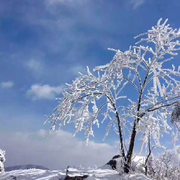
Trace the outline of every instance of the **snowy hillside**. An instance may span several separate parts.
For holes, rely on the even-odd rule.
[[[18,170],[7,172],[1,173],[0,176],[0,180],[64,180],[64,179],[66,175],[65,171],[61,170],[44,170],[34,169],[30,169],[28,170]],[[107,169],[95,169],[81,170],[73,168],[70,168],[69,171],[69,176],[78,176],[86,174],[90,177],[86,178],[88,180],[151,180],[145,176],[141,174],[135,174],[123,175],[119,175],[116,171]]]
[[[8,171],[18,170],[33,169],[50,170],[49,169],[43,166],[37,165],[28,164],[26,165],[13,166],[5,167],[5,171],[7,172]]]

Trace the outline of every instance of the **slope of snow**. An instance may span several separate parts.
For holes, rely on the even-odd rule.
[[[7,172],[8,171],[18,170],[22,170],[25,169],[23,170],[28,169],[38,169],[45,170],[49,170],[49,169],[43,166],[38,165],[26,164],[28,165],[23,165],[13,166],[5,167],[5,171]]]
[[[64,180],[64,179],[66,175],[65,171],[61,170],[52,170],[54,171],[48,170],[30,169],[28,170],[17,170],[6,172],[0,174],[0,180]],[[141,174],[133,173],[135,174],[118,174],[116,171],[107,169],[95,169],[81,170],[74,168],[70,168],[69,171],[69,176],[76,176],[83,175],[85,174],[90,176],[85,180],[152,180],[148,178],[145,175]]]
[[[61,179],[63,180],[65,176],[65,173],[62,173],[62,172],[58,170],[54,171],[47,170],[33,169],[29,169],[27,170],[17,170],[6,172],[0,174],[0,180],[14,180],[12,179],[19,180],[60,180],[60,177],[62,177]]]

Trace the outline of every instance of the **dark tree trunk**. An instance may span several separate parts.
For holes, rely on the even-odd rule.
[[[123,164],[124,162],[123,168],[125,173],[129,173],[129,166],[126,161],[127,161],[126,154],[125,155],[124,145],[122,131],[120,118],[117,109],[116,111],[116,117],[118,122],[118,126],[119,136],[120,143],[121,157],[123,157],[123,162],[124,160]]]
[[[134,123],[131,135],[130,143],[129,148],[127,154],[127,163],[130,167],[131,163],[131,161],[133,153],[135,141],[137,131],[136,133],[136,127],[140,120],[145,114],[146,113],[140,114],[139,114],[141,106],[141,102],[143,93],[143,89],[141,89],[141,90],[138,102],[137,111],[137,117],[134,121]],[[144,81],[144,85],[145,83],[147,81]]]
[[[118,123],[119,139],[120,139],[120,140],[121,154],[124,159],[124,161],[126,161],[125,150],[124,152],[124,147],[123,142],[124,144],[123,139],[122,132],[120,118],[117,111],[116,112],[116,116]]]
[[[136,120],[134,123],[133,130],[131,136],[129,148],[127,155],[127,163],[130,167],[133,152],[134,148],[136,133]]]
[[[128,173],[129,171],[130,166],[131,168],[131,161],[133,153],[135,141],[136,135],[137,134],[136,129],[137,125],[141,119],[145,114],[145,113],[140,114],[141,104],[142,99],[143,95],[143,90],[144,92],[145,85],[148,79],[149,74],[149,70],[146,75],[142,86],[140,91],[139,96],[137,108],[137,118],[135,118],[133,127],[130,140],[129,148],[127,152],[127,154],[124,159],[125,160],[124,167],[124,172]],[[123,141],[121,141],[121,134],[119,133],[120,138],[120,142],[122,142],[121,144],[123,145]],[[122,145],[121,149],[123,147]],[[118,122],[119,124],[119,121]]]

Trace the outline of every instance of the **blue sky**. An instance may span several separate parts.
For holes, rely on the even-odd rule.
[[[16,137],[17,133],[22,133],[19,140],[21,143],[21,148],[26,146],[25,141],[22,141],[23,135],[27,138],[27,142],[37,145],[37,141],[33,141],[30,134],[34,133],[38,137],[39,129],[46,129],[49,127],[42,124],[46,120],[45,115],[49,115],[58,104],[54,99],[61,93],[65,82],[70,83],[78,74],[78,72],[85,72],[87,64],[90,68],[107,63],[112,59],[114,53],[106,49],[110,47],[124,51],[131,45],[135,44],[134,36],[146,31],[156,24],[159,18],[168,19],[172,27],[176,28],[180,28],[180,23],[179,19],[180,15],[180,2],[176,0],[116,0],[112,1],[108,0],[7,0],[1,0],[0,3],[0,133],[2,137],[0,143],[2,148],[6,149],[7,154],[14,151],[4,142],[7,141],[13,145],[13,137]],[[7,159],[7,165],[26,163],[30,161],[30,157],[25,163],[21,158],[14,160],[15,156],[11,156],[11,161]],[[98,136],[94,139],[95,143],[99,143],[105,132],[100,131]],[[110,136],[106,143],[117,141],[114,136]],[[47,148],[47,144],[44,139],[44,152]],[[58,139],[61,142],[65,135]],[[71,127],[64,130],[71,131]],[[78,162],[75,159],[73,163]],[[25,152],[24,156],[28,156]]]

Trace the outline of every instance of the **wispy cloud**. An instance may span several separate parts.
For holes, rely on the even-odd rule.
[[[79,71],[81,73],[86,73],[86,71],[85,67],[84,67],[80,65],[76,65],[74,66],[73,66],[69,68],[69,72],[75,75],[79,75]]]
[[[10,0],[10,4],[4,1],[9,14],[14,18],[13,26],[15,24],[16,26],[5,32],[13,34],[14,38],[11,44],[16,47],[16,57],[9,57],[13,60],[11,62],[17,61],[19,65],[15,74],[19,74],[20,70],[25,67],[25,72],[28,73],[29,77],[26,81],[31,81],[47,83],[59,83],[59,81],[66,82],[73,78],[77,75],[76,70],[68,71],[73,66],[80,64],[86,68],[86,65],[93,66],[98,63],[97,59],[98,49],[105,49],[109,47],[114,47],[113,45],[114,41],[111,35],[117,28],[117,23],[111,23],[111,17],[103,10],[108,6],[100,1],[96,2],[89,0],[46,0],[41,2],[29,1],[28,6],[25,2],[19,4],[18,13],[16,13],[16,8],[14,8],[11,13],[9,6],[16,7],[16,4],[13,0]],[[26,33],[27,30],[27,35],[20,41],[16,42],[17,39],[21,37],[21,32]],[[14,34],[10,30],[15,28],[17,33]],[[61,79],[62,76],[68,72],[72,72]],[[12,37],[7,34],[1,37]],[[13,53],[7,52],[8,56]],[[55,75],[60,78],[54,78]],[[6,38],[3,42],[7,42]],[[8,51],[11,48],[7,48]],[[7,60],[7,57],[3,58]]]
[[[51,169],[56,169],[65,168],[69,165],[72,166],[76,166],[81,165],[87,167],[91,166],[92,167],[95,165],[99,166],[103,165],[117,153],[114,149],[115,148],[105,143],[97,143],[90,141],[88,146],[85,145],[85,142],[81,141],[78,139],[73,137],[71,133],[61,130],[45,138],[46,130],[39,130],[38,132],[30,133],[26,132],[22,133],[17,132],[11,133],[0,133],[0,139],[1,149],[6,150],[6,161],[5,165],[7,166],[25,164],[33,164],[42,165],[47,167]],[[6,141],[3,140],[6,139]]]
[[[28,63],[26,64],[28,68],[32,70],[37,72],[41,70],[42,70],[42,66],[43,66],[41,62],[34,59],[32,59],[26,62]]]
[[[31,86],[30,90],[27,91],[27,95],[31,97],[33,100],[44,99],[55,99],[56,95],[60,94],[61,93],[63,89],[62,86],[53,87],[46,84],[46,85],[35,84]]]
[[[85,2],[86,1],[88,0],[46,0],[46,4],[49,5],[56,5],[60,3],[64,3],[72,5],[70,4],[77,4],[81,3],[81,4]]]
[[[12,88],[14,84],[14,82],[10,81],[6,81],[8,82],[3,82],[0,84],[1,88]]]
[[[145,0],[131,0],[131,2],[133,5],[133,9],[136,9],[145,3]]]

